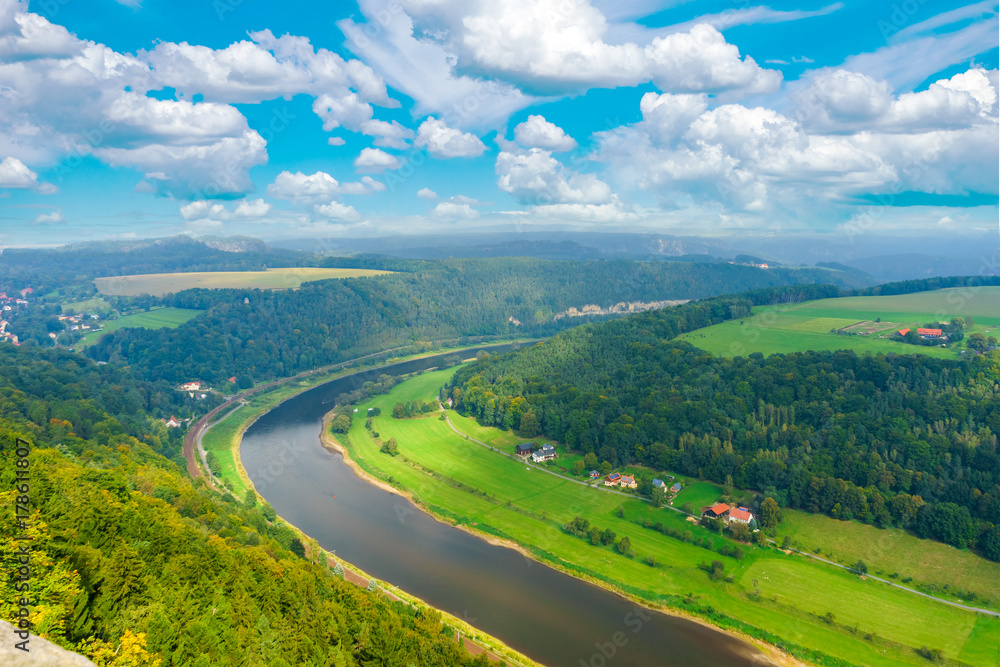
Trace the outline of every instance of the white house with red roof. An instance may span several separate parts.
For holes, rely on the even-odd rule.
[[[751,512],[746,508],[739,507],[729,510],[729,521],[745,524],[749,524],[754,518]]]

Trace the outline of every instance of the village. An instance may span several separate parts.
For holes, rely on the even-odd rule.
[[[720,521],[723,527],[734,524],[743,524],[752,530],[756,529],[755,517],[749,508],[738,505],[732,506],[724,502],[717,502],[698,508],[696,515],[702,519]],[[595,486],[638,491],[639,483],[634,475],[615,471],[604,474],[597,470],[590,470],[589,478]],[[515,455],[536,464],[552,461],[557,458],[557,450],[553,445],[547,443],[538,448],[531,441],[515,445]],[[674,476],[663,474],[668,481],[655,477],[651,483],[652,494],[661,493],[666,505],[682,491],[683,487],[681,482],[674,481]],[[679,510],[671,506],[676,511],[683,511],[694,516],[694,507],[690,510]]]

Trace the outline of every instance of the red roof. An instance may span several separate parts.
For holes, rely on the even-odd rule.
[[[943,332],[942,333],[942,329],[932,329],[918,328],[917,333],[922,336],[926,335],[933,336],[941,336]]]
[[[742,521],[749,522],[753,518],[751,513],[749,511],[742,508],[736,508],[731,510],[729,514],[730,518]]]
[[[724,514],[730,510],[729,506],[724,503],[719,503],[708,509],[717,516]]]
[[[897,331],[898,335],[905,336],[910,330],[909,328],[905,328]]]

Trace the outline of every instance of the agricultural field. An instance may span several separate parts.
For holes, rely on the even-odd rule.
[[[62,304],[62,309],[64,313],[70,310],[78,314],[92,312],[96,312],[102,310],[111,310],[111,305],[101,297],[96,297],[86,300]]]
[[[307,282],[323,280],[384,275],[392,272],[363,269],[298,267],[288,268],[268,269],[264,271],[169,273],[105,277],[95,279],[95,284],[101,294],[111,296],[136,296],[145,295],[159,296],[195,288],[217,289],[232,288],[295,289]]]
[[[778,530],[779,540],[786,535],[804,551],[815,552],[821,557],[850,565],[862,559],[871,573],[903,583],[904,579],[913,579],[903,585],[930,587],[934,594],[957,599],[973,606],[1000,609],[1000,564],[979,557],[972,553],[930,540],[921,539],[898,528],[882,529],[854,521],[840,521],[826,516],[785,509]],[[970,602],[967,592],[976,593],[976,598]]]
[[[965,332],[980,331],[989,335],[1000,335],[1000,287],[948,289],[894,296],[852,297],[819,300],[797,304],[757,307],[752,317],[730,321],[684,334],[679,338],[711,353],[726,357],[745,356],[758,351],[764,355],[810,351],[852,350],[858,353],[918,353],[940,358],[958,359],[965,349],[964,341],[946,347],[909,345],[892,338],[894,332],[902,328],[914,328],[934,321],[947,321],[954,317],[973,317],[975,325]]]
[[[165,307],[125,316],[115,319],[101,322],[103,329],[89,333],[76,344],[76,349],[81,349],[96,342],[103,334],[123,328],[175,328],[201,314],[202,310]]]
[[[482,446],[453,431],[438,411],[408,419],[394,419],[390,413],[397,402],[432,399],[454,369],[421,374],[398,385],[391,392],[360,403],[347,438],[336,436],[348,447],[352,460],[367,473],[413,494],[429,510],[458,524],[520,543],[543,559],[579,576],[607,583],[654,602],[683,593],[723,613],[802,645],[858,665],[922,665],[928,663],[914,651],[924,645],[942,651],[946,657],[977,665],[995,665],[999,655],[995,637],[1000,637],[1000,619],[978,615],[847,573],[804,556],[744,545],[745,556],[740,561],[713,550],[730,542],[669,509],[658,509],[638,499],[611,493],[553,475],[502,455],[521,439],[515,433],[486,428],[449,410],[446,415],[460,432],[496,447],[500,452]],[[610,547],[596,546],[564,532],[560,527],[578,515],[631,540],[635,558],[624,557]],[[685,489],[691,502],[709,502],[718,498],[720,487],[698,482]],[[635,523],[646,518],[690,534],[688,539],[677,539]],[[712,581],[698,564],[720,560],[732,581]],[[380,407],[383,413],[371,421],[378,440],[364,426],[368,407]],[[395,437],[399,455],[394,457],[380,451],[380,445]],[[712,539],[711,550],[701,545],[704,538]]]

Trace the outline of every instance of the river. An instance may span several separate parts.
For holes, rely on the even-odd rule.
[[[514,550],[495,545],[437,521],[406,500],[360,479],[340,456],[325,449],[320,442],[321,421],[337,396],[380,374],[406,374],[438,365],[440,355],[401,363],[331,381],[289,399],[258,419],[246,432],[241,444],[241,459],[254,485],[283,518],[302,529],[327,549],[373,575],[463,619],[549,667],[741,667],[762,664],[756,649],[726,634],[688,620],[644,609],[618,596],[529,559]]]

